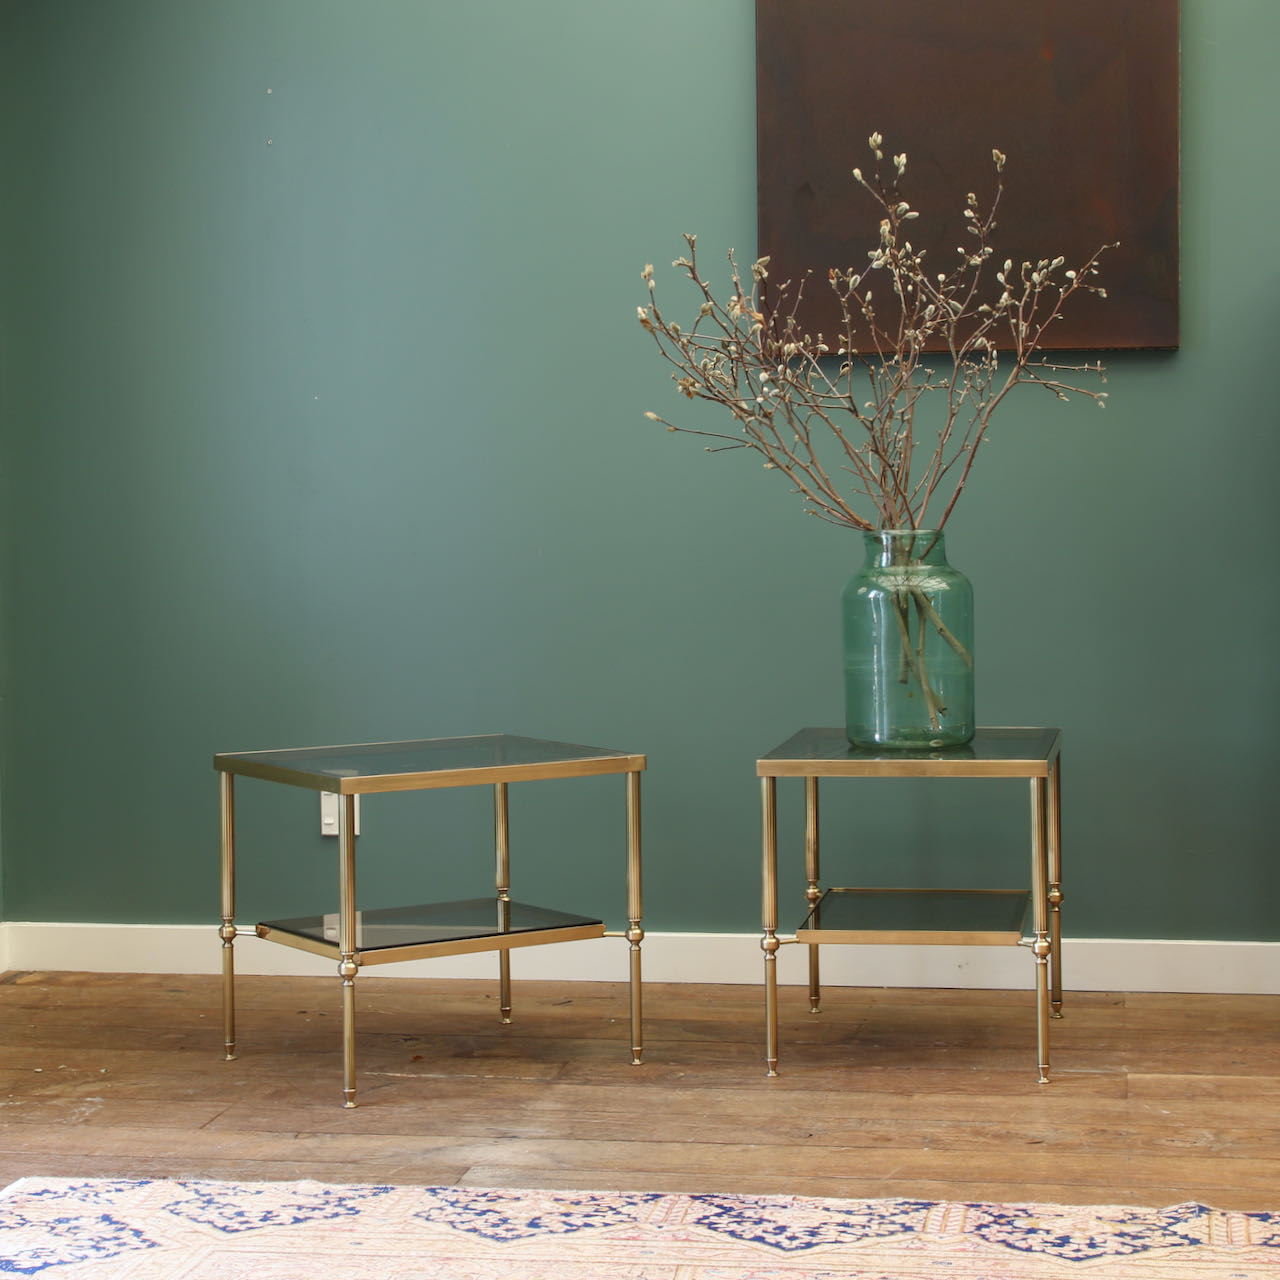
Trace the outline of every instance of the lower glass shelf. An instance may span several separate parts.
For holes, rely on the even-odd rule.
[[[363,965],[438,955],[460,954],[604,936],[605,924],[597,919],[496,898],[473,899],[357,912],[355,950]],[[259,923],[255,930],[260,937],[333,958],[340,958],[337,913]]]
[[[990,945],[1016,944],[1026,939],[1031,893],[1024,891],[985,890],[828,888],[796,934],[797,941],[808,943],[843,943]]]

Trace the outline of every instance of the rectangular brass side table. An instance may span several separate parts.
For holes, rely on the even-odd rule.
[[[795,942],[809,945],[810,1011],[819,1012],[819,945],[826,943],[1028,945],[1035,958],[1039,1083],[1049,1082],[1049,1017],[1061,1017],[1062,994],[1061,973],[1060,731],[1052,728],[979,728],[969,746],[944,750],[882,751],[851,747],[842,728],[805,728],[756,762],[762,788],[763,869],[762,916],[766,996],[766,1052],[768,1075],[777,1075],[778,1041],[776,956],[780,944]],[[1030,780],[1031,840],[1030,890],[862,889],[820,887],[818,794],[819,778],[1026,778]],[[793,938],[778,937],[778,894],[776,785],[779,778],[805,779],[805,846],[808,916]]]
[[[641,939],[640,773],[646,768],[646,756],[512,735],[483,736],[223,754],[213,757],[220,776],[223,1006],[226,1059],[235,1058],[233,943],[239,934],[250,934],[337,960],[342,993],[344,1106],[355,1106],[354,979],[363,965],[493,950],[499,953],[501,1020],[510,1022],[510,949],[517,947],[607,936],[624,936],[630,945],[630,1007],[632,1062],[639,1064],[642,1052],[640,943]],[[610,935],[603,921],[516,902],[510,898],[508,790],[509,783],[624,773],[626,779],[627,930]],[[494,788],[496,887],[495,897],[363,911],[357,909],[355,799],[357,795],[489,784]],[[237,926],[235,919],[235,854],[234,781],[239,776],[339,794],[338,907],[336,914]]]

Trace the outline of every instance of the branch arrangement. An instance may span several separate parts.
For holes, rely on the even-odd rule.
[[[685,396],[722,405],[735,419],[733,431],[717,432],[678,426],[652,411],[645,416],[671,430],[706,437],[711,451],[745,448],[762,455],[766,467],[784,472],[812,515],[856,530],[943,528],[957,503],[996,408],[1018,383],[1036,383],[1063,401],[1078,393],[1104,407],[1107,394],[1079,384],[1082,374],[1104,379],[1102,364],[1058,365],[1036,356],[1071,296],[1083,291],[1106,297],[1096,277],[1104,245],[1079,267],[1067,269],[1063,258],[999,263],[992,243],[1006,157],[996,149],[994,193],[984,213],[974,193],[967,194],[963,217],[972,242],[948,269],[935,269],[906,236],[919,215],[899,189],[908,164],[906,153],[892,156],[892,173],[883,175],[883,137],[875,132],[868,140],[875,162],[871,178],[851,172],[880,208],[878,243],[862,268],[831,268],[827,279],[840,304],[841,332],[830,340],[803,332],[797,314],[806,281],[771,286],[767,310],[760,295],[770,265],[767,255],[752,263],[747,287],[731,251],[731,290],[719,301],[697,264],[695,235],[684,236],[688,254],[675,260],[702,298],[688,329],[666,318],[658,306],[652,265],[642,272],[651,296],[637,316],[673,369],[672,378]],[[937,407],[927,453],[917,435],[916,410],[926,399]]]

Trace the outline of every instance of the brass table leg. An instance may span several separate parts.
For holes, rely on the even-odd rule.
[[[339,850],[340,872],[339,899],[339,940],[340,960],[338,971],[342,985],[343,1050],[343,1083],[344,1107],[355,1107],[355,1022],[354,981],[359,969],[357,957],[358,949],[355,880],[355,795],[341,795],[339,810]]]
[[[776,777],[762,777],[762,921],[763,935],[761,943],[765,962],[765,1004],[767,1076],[776,1076],[779,1056],[777,994],[777,952],[780,944],[776,934],[778,919]]]
[[[221,956],[224,1046],[225,1061],[236,1059],[234,988],[235,887],[234,854],[234,777],[229,773],[220,771],[221,888],[222,925],[219,932],[222,942]]]
[[[820,887],[818,797],[818,778],[814,776],[805,778],[805,847],[807,886],[805,895],[809,913],[813,911],[822,895]],[[809,992],[810,1014],[820,1013],[820,973],[819,946],[811,943],[808,948],[809,970]]]
[[[499,917],[498,924],[504,931],[509,928],[510,894],[509,822],[507,783],[498,781],[495,786],[496,885]],[[508,948],[502,948],[499,952],[500,1017],[502,1024],[510,1024],[512,1009],[510,955]]]
[[[630,1006],[632,1057],[632,1065],[641,1065],[643,1050],[643,1021],[641,975],[641,943],[645,934],[641,925],[642,912],[640,772],[632,771],[627,774],[626,786],[627,836],[627,903],[628,927],[625,935],[629,945]]]
[[[1048,788],[1048,900],[1050,912],[1051,970],[1051,1017],[1061,1018],[1063,1000],[1062,967],[1061,905],[1063,900],[1061,858],[1061,815],[1060,800],[1061,760],[1059,755],[1052,764]]]
[[[1049,1083],[1049,961],[1053,949],[1049,934],[1049,928],[1046,779],[1031,778],[1032,889],[1034,930],[1035,936],[1032,949],[1035,959],[1037,1014],[1037,1044],[1039,1063],[1039,1084]]]

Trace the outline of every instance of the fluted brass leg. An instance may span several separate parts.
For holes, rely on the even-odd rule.
[[[220,771],[221,894],[222,922],[219,932],[222,943],[221,955],[224,1050],[225,1060],[234,1060],[236,1056],[234,985],[235,889],[234,866],[234,775]]]
[[[1049,936],[1046,779],[1032,778],[1031,783],[1032,853],[1032,882],[1033,914],[1035,937],[1032,950],[1035,958],[1037,1013],[1037,1044],[1039,1063],[1039,1083],[1049,1083],[1049,960],[1052,953],[1052,944]]]
[[[342,984],[343,1052],[343,1107],[350,1108],[356,1107],[355,1056],[355,994],[354,981],[358,968],[353,956],[344,953],[339,964],[338,971]]]
[[[627,873],[628,927],[626,935],[629,946],[630,1007],[632,1064],[642,1064],[643,1046],[643,1019],[641,973],[641,943],[645,934],[641,925],[642,913],[641,841],[640,771],[627,773],[626,792],[627,818]]]
[[[807,885],[806,896],[808,911],[813,911],[822,895],[820,887],[818,800],[818,777],[805,778],[805,818],[806,822],[805,843]],[[809,997],[810,1013],[819,1013],[821,996],[819,946],[811,943],[808,948],[809,972]]]
[[[508,950],[504,949],[498,953],[499,969],[500,1021],[505,1025],[510,1024],[512,1020],[511,975],[510,954]]]
[[[234,955],[233,942],[236,927],[232,924],[224,923],[219,931],[222,941],[221,951],[224,1045],[224,1060],[231,1061],[237,1059],[236,1044],[234,998]]]
[[[762,947],[765,963],[765,1015],[767,1076],[776,1076],[779,1058],[777,994],[777,952],[780,944],[776,934],[778,919],[776,777],[762,777]]]
[[[1061,808],[1060,804],[1061,762],[1060,756],[1052,764],[1048,789],[1048,901],[1050,910],[1051,968],[1051,1017],[1061,1018],[1063,1001],[1062,960],[1061,905],[1063,901],[1061,855]]]
[[[809,993],[809,1014],[817,1014],[821,1012],[821,994],[819,949],[817,944],[809,944],[808,949]]]
[[[498,927],[505,932],[510,928],[510,893],[509,820],[507,783],[495,783],[495,830],[496,862],[495,879],[497,895]],[[499,953],[500,1020],[504,1024],[510,1024],[512,1010],[510,952],[504,948]]]
[[[356,956],[358,948],[355,877],[355,796],[345,795],[340,797],[339,816],[339,850],[340,870],[339,903],[339,948],[341,957],[338,971],[342,986],[343,1051],[343,1083],[344,1107],[355,1107],[355,1016],[354,981],[359,968]]]

